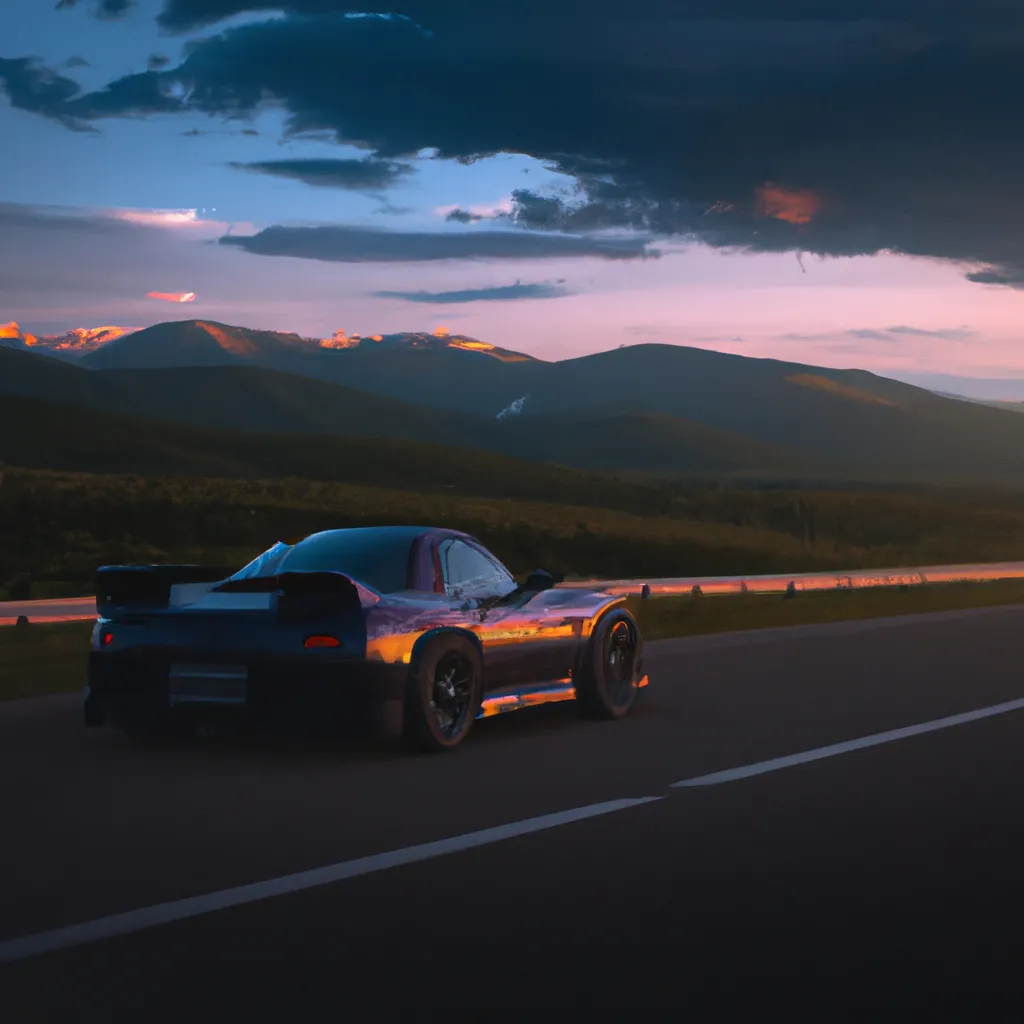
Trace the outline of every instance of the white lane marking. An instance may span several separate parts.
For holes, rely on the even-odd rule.
[[[445,839],[356,859],[260,882],[138,909],[48,931],[23,936],[0,942],[0,963],[18,961],[42,954],[147,929],[224,909],[334,883],[348,879],[490,844],[656,801],[663,797],[644,797],[603,802],[524,820]]]
[[[906,738],[1024,709],[1024,698],[907,727],[876,734],[807,751],[680,781],[673,784],[673,788],[711,786],[759,775],[873,746],[889,743]]]

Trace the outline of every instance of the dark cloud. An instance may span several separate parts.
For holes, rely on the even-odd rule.
[[[592,0],[519,0],[512,32],[500,7],[473,0],[363,0],[359,5],[328,0],[166,0],[161,23],[172,30],[210,24],[242,10],[281,10],[287,16],[230,28],[192,44],[181,66],[119,80],[98,94],[32,96],[29,108],[73,126],[101,118],[186,110],[227,118],[251,118],[271,101],[285,109],[289,134],[330,133],[334,141],[362,146],[381,160],[398,160],[432,147],[441,158],[468,162],[505,151],[529,154],[576,180],[576,190],[553,195],[524,189],[516,195],[513,218],[519,225],[558,235],[624,229],[638,233],[689,237],[723,248],[852,256],[885,250],[970,263],[973,281],[1024,286],[1024,147],[1018,98],[1024,91],[1024,10],[1019,0],[733,0]],[[345,12],[404,14],[415,22],[341,16]]]
[[[116,80],[102,90],[76,97],[65,105],[65,110],[70,117],[81,122],[89,122],[111,117],[141,117],[156,114],[182,113],[191,109],[186,99],[187,91],[174,78],[168,78],[166,72],[148,70]]]
[[[158,71],[167,67],[170,63],[170,58],[163,54],[151,54],[147,61],[147,68],[151,71]]]
[[[246,128],[238,130],[229,129],[211,130],[197,128],[193,128],[179,133],[184,137],[201,137],[215,134],[226,135],[259,136],[260,134],[258,130],[251,128]]]
[[[135,0],[98,0],[95,7],[95,16],[104,20],[115,20],[126,16],[135,5]]]
[[[380,204],[372,213],[379,215],[392,216],[402,216],[416,212],[415,207],[397,205],[389,201],[386,195],[370,195]]]
[[[73,55],[64,62],[63,66],[69,69],[80,67],[87,67],[91,66],[88,60],[79,55]]]
[[[568,290],[559,284],[538,283],[534,284],[522,284],[518,282],[513,285],[440,292],[416,291],[379,291],[374,293],[375,297],[400,299],[411,302],[430,304],[456,304],[483,301],[501,301],[554,298],[571,294]]]
[[[10,59],[0,58],[0,86],[13,107],[57,120],[73,130],[96,131],[93,127],[67,111],[68,103],[81,89],[76,82],[44,66],[33,58],[22,58]]]
[[[475,214],[460,208],[456,208],[448,213],[445,218],[446,221],[451,222],[466,224],[479,222],[484,219],[483,215]]]
[[[292,179],[314,186],[347,189],[360,191],[385,189],[394,185],[415,171],[411,165],[399,162],[369,158],[365,159],[286,159],[246,163],[231,163],[232,167],[279,177]]]
[[[595,257],[611,260],[627,260],[658,257],[658,253],[649,248],[649,240],[635,237],[604,238],[532,233],[519,230],[427,233],[423,232],[395,232],[348,226],[296,227],[272,226],[250,236],[226,236],[220,239],[221,244],[236,246],[256,255],[293,257],[332,262],[413,262],[462,259],[525,259]]]
[[[550,23],[586,16],[588,23],[624,20],[628,18],[690,20],[749,18],[796,21],[869,18],[892,20],[942,17],[1015,18],[1021,9],[1017,0],[924,0],[776,0],[634,0],[626,4],[616,0],[516,0],[516,18],[543,17]],[[208,25],[243,11],[277,10],[312,15],[345,12],[391,13],[404,15],[424,25],[441,28],[487,15],[489,5],[482,5],[479,0],[363,0],[355,3],[344,0],[166,0],[159,21],[164,28],[177,31]]]
[[[1014,266],[1001,270],[991,268],[985,270],[967,273],[967,278],[973,282],[984,284],[1019,287],[1024,285],[1024,267],[1019,263]]]
[[[96,0],[90,5],[93,16],[102,20],[117,20],[127,15],[131,9],[135,6],[136,0]],[[79,0],[58,0],[54,8],[58,10],[72,8],[78,6]]]

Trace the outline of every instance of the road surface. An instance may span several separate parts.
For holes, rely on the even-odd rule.
[[[483,723],[457,754],[431,758],[285,738],[253,737],[197,745],[135,746],[112,731],[83,729],[73,697],[41,698],[0,707],[0,987],[12,1021],[234,1021],[269,1013],[277,1019],[521,1019],[521,1012],[678,1014],[739,1003],[751,1007],[813,1005],[821,1018],[848,1006],[918,1006],[953,996],[1021,989],[1024,829],[1024,681],[1019,666],[1024,609],[1017,607],[667,641],[649,646],[650,687],[632,717],[620,723],[582,723],[571,704],[538,709]],[[816,750],[797,765],[776,759]]]

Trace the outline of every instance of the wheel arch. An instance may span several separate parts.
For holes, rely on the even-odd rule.
[[[419,661],[425,648],[437,638],[449,636],[464,639],[470,642],[480,658],[481,672],[483,667],[483,649],[482,644],[478,636],[470,630],[456,626],[437,626],[426,631],[418,637],[413,646],[410,656],[410,671],[414,673],[418,670]]]
[[[603,622],[613,615],[622,614],[628,619],[635,634],[638,658],[636,667],[638,674],[642,675],[644,650],[644,642],[643,633],[636,615],[627,606],[625,595],[611,600],[592,616],[584,620],[581,638],[577,648],[573,677],[578,679],[590,654],[595,635]]]

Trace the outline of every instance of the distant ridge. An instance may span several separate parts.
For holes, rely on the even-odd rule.
[[[186,320],[157,324],[97,347],[83,357],[83,364],[93,368],[114,368],[131,369],[171,366],[221,365],[244,361],[275,365],[305,357],[320,364],[331,355],[359,349],[453,351],[487,356],[502,362],[533,362],[532,357],[462,335],[451,335],[442,328],[432,333],[412,332],[364,337],[337,331],[329,338],[307,338],[294,333],[259,330],[204,320]]]
[[[674,345],[641,344],[550,363],[445,332],[320,340],[189,319],[161,324],[111,340],[73,364],[0,348],[0,393],[63,402],[211,428],[264,433],[323,434],[406,438],[597,470],[688,476],[697,473],[765,479],[796,476],[877,482],[982,481],[1024,484],[1024,417],[978,403],[943,397],[925,389],[857,369],[841,370]]]

